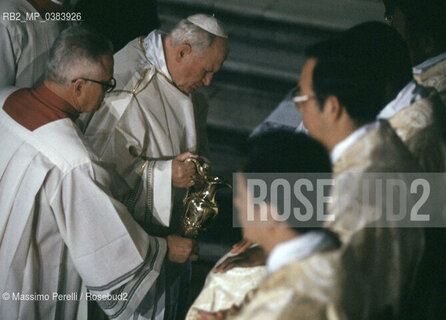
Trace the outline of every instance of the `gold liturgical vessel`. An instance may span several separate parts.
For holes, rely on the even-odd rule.
[[[214,220],[218,213],[218,207],[215,199],[216,191],[223,187],[228,187],[232,189],[231,185],[223,181],[223,179],[209,175],[209,164],[200,159],[201,160],[190,158],[185,161],[190,161],[194,163],[196,172],[194,180],[195,181],[195,185],[189,188],[183,202],[185,210],[180,226],[182,235],[188,238],[196,238],[202,233],[207,230]]]

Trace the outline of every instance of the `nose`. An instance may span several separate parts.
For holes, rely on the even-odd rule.
[[[205,86],[209,86],[211,84],[213,76],[213,73],[207,73],[203,79],[202,81]]]

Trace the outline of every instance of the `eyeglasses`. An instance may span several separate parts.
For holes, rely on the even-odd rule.
[[[87,78],[80,77],[80,78],[73,79],[71,82],[73,83],[80,79],[87,81],[88,81],[99,84],[103,87],[104,91],[107,93],[111,92],[116,86],[116,82],[115,78],[112,77],[110,81],[108,82],[104,82],[91,79]]]
[[[300,87],[298,86],[292,90],[292,99],[295,104],[307,102],[308,100],[316,98],[316,96],[302,95],[300,93]]]

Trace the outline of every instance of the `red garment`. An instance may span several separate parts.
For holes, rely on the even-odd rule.
[[[79,115],[78,111],[66,101],[54,93],[43,84],[35,89],[30,88],[20,89],[11,94],[6,100],[3,108],[7,114],[24,127],[31,131],[36,129],[53,121],[69,117],[74,121]]]

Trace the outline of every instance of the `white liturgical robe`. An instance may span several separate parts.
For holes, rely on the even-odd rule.
[[[160,274],[163,260],[167,249],[165,239],[148,236],[134,220],[123,205],[112,197],[109,190],[118,183],[100,165],[84,143],[80,131],[70,118],[66,117],[45,124],[33,130],[20,124],[1,108],[0,115],[0,319],[87,319],[87,300],[99,299],[98,303],[111,319],[128,319],[133,316]],[[35,89],[34,94],[44,91],[48,95],[48,89]]]
[[[163,50],[162,37],[160,32],[155,30],[146,37],[133,40],[115,55],[115,77],[117,81],[117,89],[105,97],[103,104],[94,115],[84,121],[84,130],[86,138],[103,161],[113,165],[134,191],[133,202],[129,206],[134,213],[135,219],[145,227],[153,225],[170,226],[174,193],[171,180],[171,159],[180,154],[189,151],[206,157],[208,152],[206,129],[207,105],[199,94],[186,95],[174,85],[168,72]]]
[[[6,86],[27,87],[34,87],[41,83],[44,75],[46,63],[49,51],[58,35],[66,27],[64,22],[47,19],[41,16],[34,15],[39,13],[27,0],[2,0],[0,3],[0,12],[2,16],[0,19],[0,65],[3,69],[0,73],[0,87]],[[30,19],[31,15],[37,19]]]

